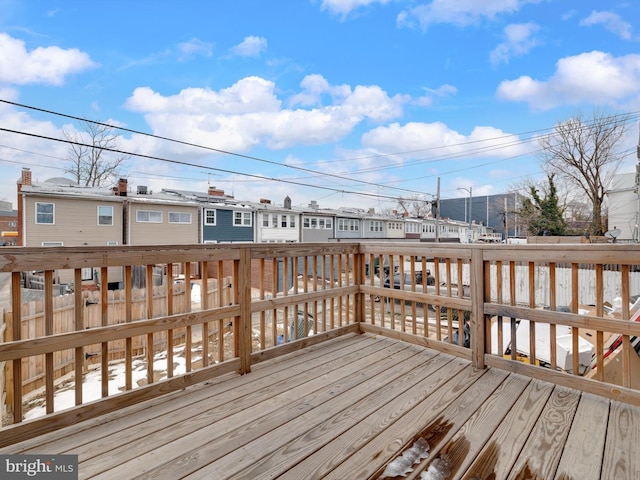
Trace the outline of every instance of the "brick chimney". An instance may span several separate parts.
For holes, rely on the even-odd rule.
[[[208,191],[208,195],[211,196],[216,196],[220,197],[224,196],[224,190],[222,190],[218,189],[213,186],[209,186]]]
[[[23,220],[24,216],[23,207],[23,199],[22,186],[32,186],[32,174],[29,168],[23,167],[21,177],[17,184],[17,227],[18,235],[16,239],[16,244],[19,246],[24,246],[23,229]]]
[[[118,181],[117,186],[113,189],[116,196],[127,196],[128,186],[128,180],[121,177]]]
[[[25,167],[22,170],[21,184],[24,185],[32,185],[32,174],[30,169]]]

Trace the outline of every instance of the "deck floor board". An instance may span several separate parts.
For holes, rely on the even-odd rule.
[[[0,449],[0,453],[79,454],[79,479],[146,478],[260,479],[379,478],[385,467],[418,438],[426,439],[431,447],[426,458],[416,465],[407,478],[417,478],[428,469],[448,469],[447,479],[553,478],[640,478],[640,408],[494,368],[475,370],[468,361],[438,351],[367,333],[342,336],[256,365],[248,375],[227,374],[213,380],[47,434]]]

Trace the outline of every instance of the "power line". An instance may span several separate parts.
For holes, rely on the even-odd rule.
[[[267,180],[281,182],[300,186],[311,187],[341,193],[350,194],[367,197],[382,198],[390,199],[395,201],[399,198],[395,196],[382,195],[328,187],[319,185],[313,185],[295,181],[239,172],[231,170],[205,166],[187,162],[155,156],[134,153],[112,148],[105,147],[101,147],[102,150],[120,154],[135,156],[141,158],[160,161],[191,167],[203,168],[209,170],[255,178],[263,181]],[[18,131],[0,127],[0,131],[47,140],[92,148],[92,145],[82,143],[65,139],[60,139],[32,133]]]

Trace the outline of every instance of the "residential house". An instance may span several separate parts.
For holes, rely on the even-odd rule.
[[[617,234],[616,241],[640,241],[640,234],[638,229],[640,210],[640,194],[637,187],[636,173],[626,173],[613,176],[611,187],[607,191],[609,203],[608,214],[608,227],[609,231],[618,230]]]
[[[386,239],[405,239],[405,221],[403,217],[394,217],[386,221]]]
[[[302,221],[301,242],[324,242],[329,241],[335,238],[335,224],[336,212],[333,210],[321,210],[316,202],[312,201],[309,205],[307,210],[303,212],[301,216]]]
[[[177,190],[162,190],[166,192],[177,194],[185,199],[199,204],[199,232],[198,237],[200,243],[243,242],[253,242],[255,237],[255,210],[251,203],[236,201],[233,196],[225,195],[224,191],[210,186],[206,194],[198,192]]]
[[[117,195],[109,188],[79,186],[68,179],[54,178],[44,182],[33,183],[30,169],[24,168],[18,186],[18,238],[21,246],[34,247],[65,246],[65,247],[122,245],[123,241],[123,210],[124,197]],[[99,283],[98,273],[89,268],[82,271],[83,286],[89,287]],[[74,271],[57,272],[56,281],[65,284],[74,282]],[[123,278],[120,269],[114,268],[109,270],[109,282],[119,283]]]
[[[350,208],[341,207],[337,212],[336,217],[336,230],[335,235],[336,239],[357,239],[362,238],[365,236],[363,232],[363,219],[366,215],[366,211],[362,209]]]
[[[256,210],[256,242],[267,242],[271,243],[276,242],[299,242],[301,237],[300,230],[301,212],[292,210],[291,199],[287,196],[284,201],[284,205],[280,206],[272,204],[270,200],[266,199],[261,199],[259,204],[253,204]]]
[[[199,225],[198,221],[199,207],[198,202],[186,200],[180,195],[172,192],[164,191],[155,194],[143,186],[138,186],[135,194],[128,194],[124,203],[125,209],[125,243],[131,245],[168,244],[192,244],[199,243]]]
[[[10,246],[17,245],[18,233],[18,219],[17,210],[13,209],[12,202],[0,201],[0,246]]]
[[[382,239],[386,238],[387,232],[387,217],[383,215],[377,215],[371,208],[363,219],[363,225],[362,238],[375,239]]]
[[[405,218],[405,239],[414,239],[419,240],[421,237],[422,227],[423,223],[422,219],[414,218]]]

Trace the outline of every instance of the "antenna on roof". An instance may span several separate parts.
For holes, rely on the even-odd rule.
[[[201,173],[203,173],[207,174],[208,178],[208,186],[212,185],[211,184],[210,179],[211,179],[211,175],[216,176],[220,176],[220,175],[209,172],[201,171]]]

